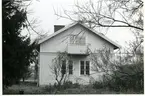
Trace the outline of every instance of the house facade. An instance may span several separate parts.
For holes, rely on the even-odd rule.
[[[100,34],[94,30],[87,27],[86,25],[78,23],[74,23],[67,26],[63,27],[55,32],[51,35],[43,39],[39,42],[40,46],[39,61],[39,85],[46,85],[53,84],[56,82],[55,77],[50,67],[53,64],[52,61],[58,54],[58,52],[65,52],[70,56],[71,56],[70,65],[64,65],[70,67],[65,67],[67,71],[68,69],[69,75],[69,80],[75,83],[87,84],[91,82],[91,80],[95,80],[100,78],[101,74],[102,73],[97,73],[91,70],[92,66],[91,61],[89,57],[89,51],[94,52],[95,50],[99,50],[105,47],[113,52],[116,48],[117,50],[120,46],[102,34]],[[63,63],[66,64],[67,60]]]

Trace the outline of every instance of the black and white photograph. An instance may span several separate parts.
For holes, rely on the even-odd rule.
[[[144,20],[143,0],[2,0],[2,19],[2,89],[2,94],[5,95],[72,95],[100,95],[129,94],[144,94],[144,28],[143,24]]]

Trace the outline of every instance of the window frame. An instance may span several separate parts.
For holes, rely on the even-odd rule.
[[[86,75],[90,75],[90,61],[85,61],[86,67],[85,65],[86,70],[85,68]],[[89,62],[88,64],[87,66],[87,62]],[[87,68],[88,65],[88,69]],[[87,72],[88,71],[88,74]]]
[[[83,75],[85,76],[88,75],[86,76],[90,75],[90,67],[91,65],[90,66],[91,62],[88,60],[80,60],[79,63],[80,64],[79,67],[79,72],[80,76],[84,76]],[[84,63],[84,74],[81,74],[81,61],[85,62]],[[89,62],[89,73],[88,71],[89,74],[87,74],[86,62]]]
[[[68,60],[68,66],[67,70],[68,68],[68,73],[69,75],[73,75],[73,60]],[[69,66],[70,68],[69,64],[70,65],[69,61],[72,61],[72,69],[71,67],[72,74],[70,74],[70,70]]]
[[[62,60],[61,61],[61,74],[64,74],[62,73],[64,69],[65,70],[64,73],[65,75],[67,71],[67,64],[66,60]],[[63,62],[65,61],[65,68],[63,68],[64,64],[63,66],[64,63]]]
[[[62,75],[62,70],[66,70],[65,71],[64,75],[65,74],[74,75],[73,74],[73,69],[74,63],[73,65],[73,60],[61,60],[62,65],[61,65],[61,73]],[[72,61],[72,67],[71,71],[72,69],[72,74],[70,74],[69,70],[70,71],[69,65],[69,61]],[[63,64],[63,61],[65,61],[65,69],[63,69],[63,66],[62,68]]]
[[[85,74],[85,61],[82,61],[81,59],[80,63],[80,75],[86,75]],[[83,74],[82,73],[82,63],[81,62],[83,62]]]
[[[76,34],[71,34],[69,37],[69,44],[76,45],[85,45],[86,43],[86,36],[81,36],[83,37],[79,36],[75,35]],[[73,40],[70,39],[74,38],[73,39]],[[83,41],[83,39],[84,39],[84,40]]]

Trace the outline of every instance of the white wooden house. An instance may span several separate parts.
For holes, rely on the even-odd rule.
[[[55,78],[51,71],[50,67],[52,64],[52,59],[53,59],[57,56],[57,52],[67,52],[70,56],[71,54],[72,68],[67,70],[71,70],[69,74],[70,74],[69,80],[75,83],[75,82],[83,84],[87,84],[93,79],[99,79],[99,73],[95,73],[91,70],[92,64],[91,66],[91,62],[88,57],[89,57],[87,50],[88,47],[91,51],[102,49],[105,45],[109,50],[114,51],[116,48],[117,50],[120,46],[102,34],[99,33],[83,24],[77,23],[73,23],[69,25],[64,27],[63,26],[59,26],[53,34],[43,39],[39,42],[40,46],[39,61],[39,85],[47,85],[56,83]]]

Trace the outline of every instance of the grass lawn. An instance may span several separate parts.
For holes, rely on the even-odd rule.
[[[120,92],[110,91],[110,90],[106,88],[107,89],[94,89],[90,86],[81,86],[78,88],[66,88],[68,89],[53,92],[52,94],[138,94],[134,92],[129,91],[127,92]],[[3,91],[3,94],[20,94],[19,92],[20,90],[24,90],[24,94],[50,94],[47,88],[45,87],[40,87],[36,86],[36,83],[32,83],[31,81],[31,83],[27,82],[23,83],[18,84],[20,85],[14,85]],[[140,94],[142,93],[137,93],[139,94]]]
[[[118,94],[115,92],[102,89],[96,89],[98,90],[91,88],[81,88],[83,89],[79,88],[70,88],[65,90],[59,91],[57,91],[57,94]]]
[[[26,83],[21,83],[16,85],[12,85],[12,86],[5,90],[3,90],[3,94],[21,94],[19,92],[20,90],[24,90],[24,94],[46,94],[50,93],[45,90],[44,91],[44,87],[39,87],[35,84],[37,83],[32,83],[24,82]]]

